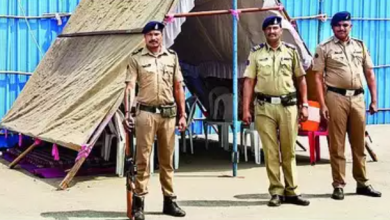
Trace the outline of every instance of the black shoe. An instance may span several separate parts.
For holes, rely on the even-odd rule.
[[[333,194],[332,194],[331,198],[337,200],[343,200],[344,198],[344,193],[342,188],[334,188]]]
[[[268,206],[273,207],[277,207],[281,205],[282,201],[282,197],[278,195],[272,195],[272,197],[268,203]]]
[[[310,205],[310,201],[306,199],[302,198],[302,196],[286,196],[284,200],[285,203],[293,204],[302,206],[306,206]]]
[[[167,215],[170,215],[176,217],[183,217],[186,215],[185,211],[180,208],[176,202],[176,197],[168,196],[164,196],[163,213]]]
[[[133,199],[134,203],[133,204],[133,214],[134,220],[143,220],[145,219],[144,214],[144,198],[142,197],[134,196]]]
[[[372,186],[370,185],[369,185],[365,187],[359,187],[356,189],[356,193],[360,195],[362,195],[374,197],[381,197],[381,192],[374,190]]]

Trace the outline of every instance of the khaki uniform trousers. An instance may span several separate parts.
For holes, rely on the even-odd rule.
[[[157,135],[158,154],[160,182],[162,187],[163,196],[174,196],[173,187],[173,176],[174,172],[173,163],[173,158],[175,139],[175,126],[176,118],[162,118],[160,114],[151,113],[146,111],[140,111],[135,119],[136,139],[136,157],[137,173],[135,183],[135,194],[142,197],[148,193],[148,188],[147,188],[150,177],[150,163],[155,161],[150,160],[150,156],[155,137]]]
[[[299,195],[299,192],[297,184],[297,178],[295,154],[295,149],[298,126],[298,119],[297,121],[298,110],[296,106],[291,106],[285,107],[280,104],[273,104],[265,102],[262,105],[258,103],[256,105],[256,128],[259,133],[261,140],[265,156],[265,160],[267,173],[270,184],[269,189],[269,193],[272,195],[289,196],[294,196]],[[281,179],[280,166],[281,164],[284,176],[284,187]],[[278,130],[279,128],[280,142],[278,139]]]
[[[366,170],[365,163],[366,159],[365,150],[365,108],[364,95],[362,94],[356,96],[348,97],[329,91],[326,93],[326,103],[329,110],[330,118],[328,132],[329,130],[329,145],[330,159],[332,171],[333,183],[333,187],[338,187],[342,188],[346,185],[345,178],[346,161],[344,153],[345,151],[345,145],[346,133],[348,133],[348,138],[351,145],[353,160],[353,176],[357,183],[359,188],[367,185]]]

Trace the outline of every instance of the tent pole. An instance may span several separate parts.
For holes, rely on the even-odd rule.
[[[27,148],[24,152],[20,154],[17,158],[13,160],[9,166],[10,169],[13,169],[23,158],[37,146],[39,146],[35,143],[32,144],[32,145]]]
[[[64,190],[68,188],[70,183],[73,179],[75,175],[76,175],[78,171],[81,167],[84,162],[85,162],[86,158],[84,156],[77,161],[68,173],[67,175],[59,185],[60,189]]]
[[[184,13],[171,14],[164,16],[167,18],[171,16],[175,18],[186,17],[194,17],[205,16],[218,15],[231,14],[231,11],[229,10],[211,10],[209,11],[203,11]],[[273,7],[255,8],[246,8],[238,9],[240,12],[241,13],[248,13],[265,11],[276,10],[281,10],[282,8],[278,6]],[[233,8],[233,10],[237,10],[237,8],[238,7]],[[235,1],[236,0],[233,0],[233,5]]]
[[[233,163],[233,177],[237,177],[237,173],[238,153],[237,144],[237,118],[238,113],[237,98],[237,89],[238,73],[237,62],[238,64],[237,51],[237,23],[238,16],[232,16],[233,18],[233,130],[233,151],[232,155]],[[237,0],[232,0],[233,10],[237,10]]]

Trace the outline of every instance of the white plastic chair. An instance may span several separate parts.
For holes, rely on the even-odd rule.
[[[229,143],[228,139],[229,135],[229,128],[232,124],[233,115],[232,112],[233,98],[233,94],[229,93],[218,96],[214,103],[214,108],[213,112],[212,117],[213,120],[208,120],[204,122],[204,126],[206,127],[209,125],[217,125],[221,127],[221,131],[219,131],[220,137],[220,141],[221,145],[225,150],[229,150]],[[218,118],[218,112],[220,111],[220,107],[223,107],[223,113],[221,118]],[[208,149],[208,132],[205,132],[206,144],[206,149]]]
[[[240,141],[243,142],[243,149],[246,163],[248,161],[247,150],[247,135],[250,135],[251,148],[253,153],[254,153],[255,163],[257,164],[261,164],[261,143],[260,138],[258,132],[254,129],[245,129],[244,128],[243,133],[241,137],[244,139]]]

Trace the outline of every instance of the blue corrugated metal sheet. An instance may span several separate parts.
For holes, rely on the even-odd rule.
[[[40,60],[55,38],[62,30],[67,20],[65,16],[62,25],[58,25],[56,19],[44,18],[28,19],[28,26],[25,19],[21,18],[0,18],[0,71],[10,71],[33,72]],[[0,0],[0,15],[33,16],[40,16],[46,13],[71,13],[79,3],[79,0]],[[23,88],[29,77],[28,76],[12,74],[0,74],[0,118],[2,118]],[[37,46],[32,37],[34,36],[39,46]],[[40,54],[38,47],[40,47],[44,54]]]
[[[293,0],[295,1],[287,0],[281,0],[282,3],[286,9],[288,13],[291,18],[300,18],[318,14],[319,12],[319,1],[315,0]],[[297,19],[298,30],[303,40],[306,44],[309,50],[313,53],[318,43],[318,35],[319,19]]]
[[[380,65],[390,64],[390,56],[387,54],[390,49],[390,21],[366,20],[362,20],[358,18],[368,19],[369,18],[390,18],[390,1],[378,0],[345,0],[341,1],[337,0],[321,0],[323,1],[321,9],[323,13],[325,13],[331,16],[339,11],[347,11],[351,12],[352,18],[356,18],[358,20],[353,20],[352,36],[363,40],[367,46],[372,57],[375,66]],[[390,67],[386,68],[376,68],[375,73],[377,81],[378,101],[378,109],[390,109]],[[367,115],[367,124],[386,124],[390,123],[390,111],[384,110],[373,116]],[[330,25],[330,21],[329,21],[321,25],[321,41],[329,37],[333,34]],[[368,90],[366,90],[366,102],[368,107],[370,100],[370,96]]]

